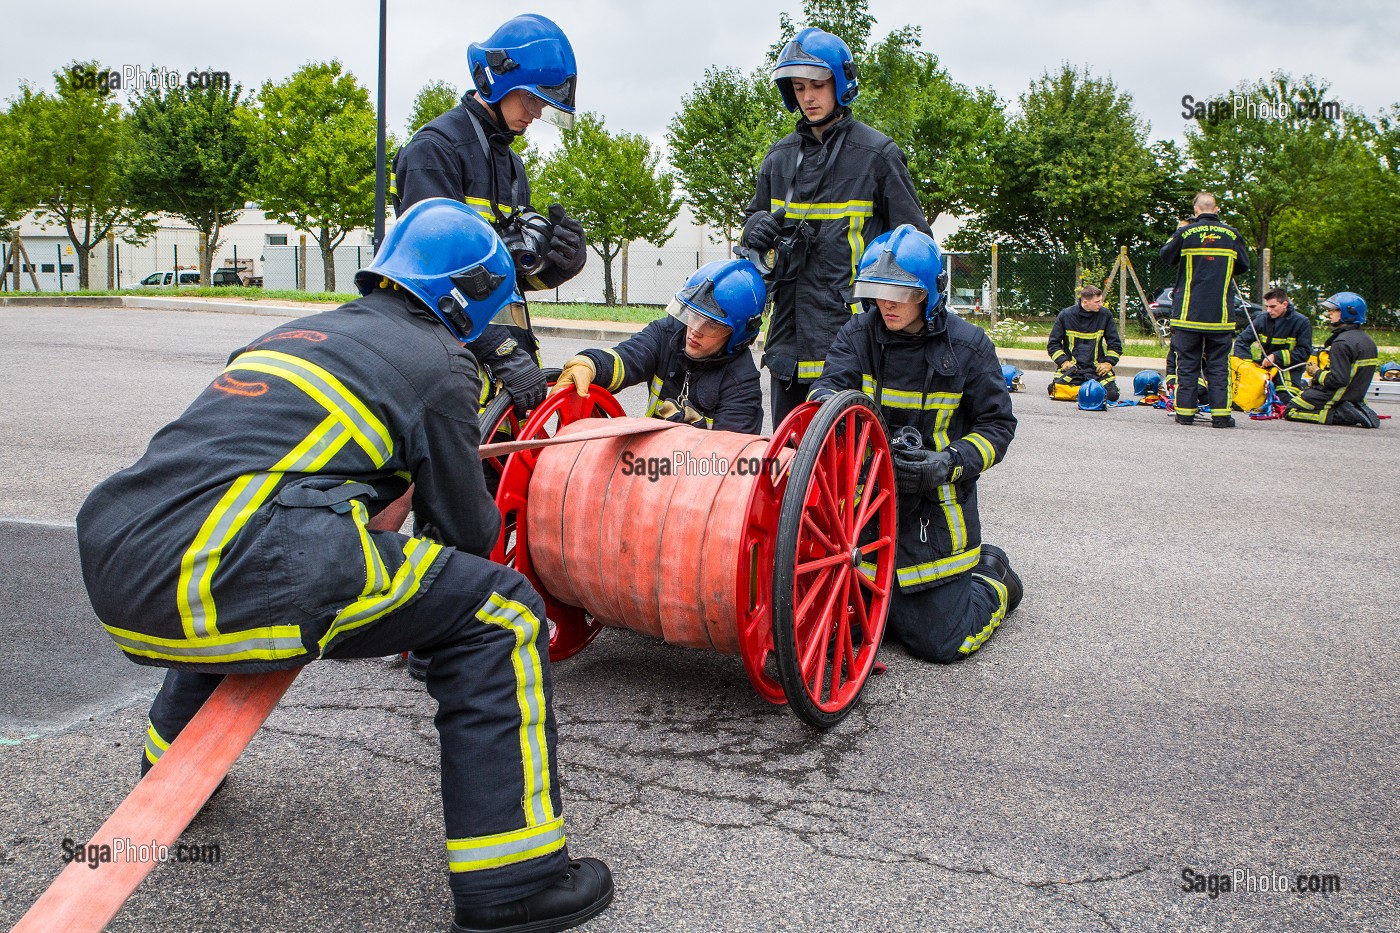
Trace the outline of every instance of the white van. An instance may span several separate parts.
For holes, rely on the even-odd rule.
[[[182,287],[198,286],[200,282],[200,272],[196,269],[182,269],[180,270],[163,270],[155,272],[138,282],[128,287],[169,287],[177,284],[176,277],[178,273],[178,285]],[[236,270],[229,268],[220,268],[212,271],[210,283],[214,286],[241,286],[242,282]]]

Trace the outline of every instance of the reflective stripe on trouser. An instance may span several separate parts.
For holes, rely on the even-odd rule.
[[[974,572],[964,572],[948,579],[940,585],[910,593],[895,587],[892,593],[887,625],[887,634],[905,645],[911,654],[924,660],[945,663],[958,661],[979,649],[1002,622],[1008,609],[1006,588],[992,577]]]
[[[430,658],[426,687],[438,706],[435,722],[440,737],[442,790],[451,886],[457,905],[474,906],[514,900],[540,891],[564,870],[567,860],[555,750],[556,732],[550,704],[552,691],[542,599],[516,571],[459,551],[450,551],[435,579],[415,601],[361,626],[342,631],[328,645],[326,657],[379,658],[410,650]],[[219,676],[172,669],[150,716],[162,737],[172,742],[220,680]],[[283,793],[319,794],[320,778],[308,772],[304,786],[282,788]],[[357,742],[326,724],[327,740],[343,744]],[[363,745],[366,761],[380,750],[371,742]]]
[[[1203,375],[1206,382],[1211,416],[1228,416],[1231,410],[1229,391],[1230,382],[1228,358],[1232,343],[1233,334],[1181,329],[1173,329],[1172,345],[1176,352],[1178,382],[1175,397],[1175,408],[1178,414],[1185,416],[1195,415],[1197,409],[1199,380]]]

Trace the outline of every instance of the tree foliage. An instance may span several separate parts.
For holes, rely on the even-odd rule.
[[[210,285],[212,258],[219,248],[221,229],[236,220],[256,177],[256,164],[245,132],[236,116],[241,108],[241,85],[218,87],[168,87],[156,85],[138,98],[129,116],[132,142],[123,155],[122,167],[130,203],[146,211],[168,214],[182,219],[202,234],[199,260],[201,284]]]
[[[766,74],[760,71],[747,75],[736,69],[709,68],[702,80],[683,98],[680,111],[672,118],[667,135],[671,165],[675,168],[687,201],[698,220],[719,229],[731,243],[743,221],[744,210],[755,191],[758,170],[765,154],[776,138],[788,131],[784,111]]]
[[[680,200],[673,197],[674,179],[670,173],[658,171],[659,154],[641,134],[609,133],[598,114],[581,114],[571,129],[563,130],[561,145],[540,161],[532,194],[535,209],[545,213],[551,203],[559,203],[584,226],[590,246],[604,262],[605,303],[616,304],[612,273],[612,263],[627,242],[641,239],[659,247],[672,236],[669,229],[678,214]]]
[[[406,139],[411,138],[422,126],[458,105],[462,95],[448,81],[438,80],[426,84],[420,89],[415,98],[412,111],[406,126]]]
[[[134,243],[148,236],[154,225],[145,212],[128,204],[120,163],[131,142],[131,133],[110,90],[83,81],[80,76],[99,69],[95,62],[75,62],[54,74],[56,89],[53,94],[23,86],[7,112],[7,135],[14,149],[6,167],[14,173],[7,183],[29,196],[16,199],[35,207],[36,219],[56,221],[64,227],[77,255],[80,288],[90,288],[90,252],[112,232],[120,230],[123,239]]]
[[[259,166],[255,190],[268,216],[314,235],[321,249],[327,292],[336,290],[333,252],[351,230],[374,222],[375,116],[367,90],[336,60],[325,63],[308,63],[282,83],[264,82],[254,105],[242,119]]]

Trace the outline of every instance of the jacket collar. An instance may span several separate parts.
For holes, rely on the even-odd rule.
[[[485,106],[478,102],[473,93],[469,92],[462,97],[462,105],[482,126],[490,142],[497,144],[508,146],[515,136],[519,135],[502,128],[495,113]]]

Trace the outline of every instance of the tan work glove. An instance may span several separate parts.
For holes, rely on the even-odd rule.
[[[583,355],[576,355],[567,360],[558,379],[551,390],[551,394],[556,394],[573,385],[579,397],[587,397],[597,369],[591,359]]]
[[[1310,377],[1314,377],[1321,371],[1318,365],[1310,360],[1305,366],[1305,373]]]
[[[1112,363],[1105,361],[1101,361],[1096,364],[1096,372],[1099,377],[1105,377],[1113,373],[1114,368]]]
[[[672,400],[663,400],[657,407],[653,413],[653,417],[668,421],[689,424],[700,424],[703,420],[703,416],[697,410],[690,406],[678,407]]]
[[[1073,359],[1069,359],[1060,364],[1059,368],[1061,372],[1067,372],[1073,369],[1076,365]]]

